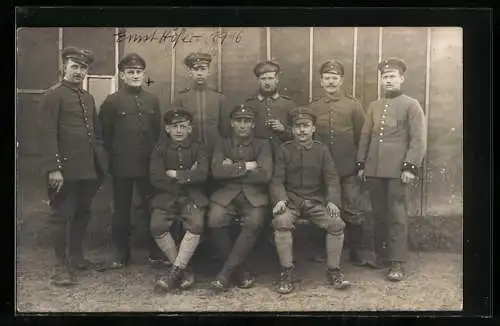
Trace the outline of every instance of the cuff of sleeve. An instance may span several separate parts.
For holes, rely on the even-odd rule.
[[[365,162],[356,162],[356,171],[363,170],[365,169]]]
[[[402,165],[401,170],[402,172],[406,171],[410,172],[415,175],[417,175],[418,171],[418,167],[414,164],[410,162],[403,162]]]

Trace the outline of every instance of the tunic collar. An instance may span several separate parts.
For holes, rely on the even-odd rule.
[[[171,136],[167,136],[168,139],[167,140],[168,146],[173,149],[176,150],[179,148],[189,148],[191,144],[191,139],[190,141],[189,135],[187,138],[180,142],[174,140],[169,137]]]
[[[303,144],[294,139],[293,141],[292,141],[295,147],[299,150],[309,150],[313,147],[314,141],[314,140],[312,141],[308,144]]]
[[[68,81],[63,79],[61,83],[64,86],[78,93],[83,93],[82,84],[80,83],[74,83],[68,82]]]
[[[276,92],[270,96],[265,96],[259,92],[256,97],[257,97],[257,99],[261,102],[265,100],[266,98],[270,98],[274,100],[278,99],[280,97],[279,92]]]
[[[128,93],[137,94],[141,93],[142,89],[142,87],[141,86],[137,87],[130,86],[128,85],[124,85],[123,90]]]
[[[401,90],[394,90],[396,91],[391,91],[385,92],[384,97],[387,98],[394,98],[399,96],[403,94]]]
[[[251,145],[254,139],[253,135],[247,138],[241,138],[233,135],[231,140],[233,145],[237,145],[236,146],[240,145],[247,146]]]
[[[341,99],[342,97],[342,95],[340,91],[338,91],[332,94],[328,94],[330,93],[325,92],[324,97],[326,102],[328,103],[337,101]]]

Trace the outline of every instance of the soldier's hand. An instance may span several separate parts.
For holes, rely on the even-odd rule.
[[[248,161],[250,162],[245,162],[245,166],[247,170],[251,171],[256,169],[258,166],[257,162],[255,161]]]
[[[327,211],[330,216],[335,217],[340,217],[340,209],[333,203],[329,202],[327,205]]]
[[[413,181],[416,177],[414,174],[408,171],[403,171],[401,174],[401,179],[403,184],[407,184]]]
[[[281,122],[281,121],[276,119],[272,119],[271,121],[270,119],[271,128],[276,131],[285,131],[285,127]]]
[[[357,175],[361,182],[365,182],[366,181],[366,177],[363,169],[360,169],[357,174]]]
[[[222,164],[224,165],[228,165],[233,164],[233,161],[231,159],[227,158],[223,160]]]
[[[49,173],[48,177],[49,185],[50,187],[55,189],[57,193],[58,192],[59,192],[64,182],[63,176],[61,172],[61,171],[56,170]]]
[[[278,202],[277,202],[272,211],[273,215],[279,215],[285,212],[286,206],[286,201],[282,200]]]
[[[175,170],[167,170],[166,173],[166,175],[170,177],[171,178],[176,178],[177,176],[177,171]]]
[[[197,168],[198,164],[198,163],[199,162],[195,161],[192,166],[191,169],[191,170],[195,170]]]

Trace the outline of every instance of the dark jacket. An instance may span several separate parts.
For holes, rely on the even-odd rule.
[[[51,88],[43,97],[40,109],[41,119],[41,130],[40,134],[42,145],[42,170],[44,174],[56,170],[62,171],[65,180],[93,179],[100,178],[107,172],[108,166],[107,158],[104,149],[101,134],[101,126],[97,117],[94,99],[90,93],[63,80]]]
[[[252,96],[246,100],[245,104],[255,109],[256,110],[255,125],[254,133],[256,137],[268,139],[276,150],[281,143],[285,141],[290,140],[293,138],[290,127],[287,122],[289,112],[295,107],[295,103],[287,96],[276,93],[270,97],[263,97],[260,93]],[[267,123],[268,119],[278,119],[286,127],[284,132],[275,131],[270,128]]]
[[[158,97],[140,88],[133,88],[126,86],[116,92],[107,96],[101,107],[99,114],[102,125],[104,144],[110,159],[110,171],[113,176],[122,177],[140,177],[147,176],[149,172],[149,162],[153,148],[158,139],[162,124]]]
[[[151,182],[156,191],[151,203],[152,208],[167,209],[176,201],[179,196],[186,196],[192,199],[194,203],[200,207],[204,207],[208,205],[208,199],[202,191],[204,182],[209,174],[209,164],[205,146],[198,142],[187,139],[182,143],[175,142],[164,132],[161,136],[152,153],[150,164],[150,176]],[[177,178],[172,178],[166,175],[167,170],[177,170]]]
[[[365,118],[365,114],[360,103],[354,99],[347,96],[342,93],[339,93],[333,96],[324,95],[311,103],[310,107],[317,116],[316,127],[316,138],[328,146],[335,162],[339,177],[343,177],[355,174],[356,160],[357,152],[361,130],[363,126]]]
[[[187,88],[181,91],[176,97],[173,102],[173,106],[181,106],[193,116],[193,124],[192,139],[207,145],[207,149],[210,156],[219,138],[229,136],[229,114],[224,105],[225,98],[223,94],[205,85],[204,86]]]
[[[369,106],[366,119],[361,136],[358,154],[358,162],[364,165],[365,175],[369,176],[387,178],[400,178],[404,163],[420,167],[426,150],[426,136],[425,117],[422,108],[417,100],[405,95],[400,95],[393,98],[385,98],[372,102]]]
[[[274,173],[272,178],[270,187],[271,199],[274,204],[282,200],[290,200],[296,207],[300,206],[303,200],[310,200],[317,203],[325,204],[331,202],[340,207],[340,185],[334,162],[326,145],[316,140],[314,140],[310,148],[306,148],[296,141],[292,140],[284,143],[280,146],[274,164]]]
[[[215,180],[220,180],[220,187],[211,195],[211,200],[223,206],[228,205],[241,191],[245,194],[247,198],[254,207],[262,206],[269,203],[268,185],[272,174],[272,155],[270,143],[265,139],[252,138],[244,141],[236,138],[227,138],[220,141],[215,148],[211,164],[212,173]],[[252,171],[247,171],[244,162],[256,161],[259,167]],[[222,161],[227,158],[231,159],[234,164],[223,165]]]

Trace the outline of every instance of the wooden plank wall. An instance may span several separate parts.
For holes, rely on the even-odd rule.
[[[329,59],[337,59],[343,62],[346,72],[344,89],[356,96],[365,107],[379,95],[376,66],[379,57],[398,56],[406,60],[409,67],[404,89],[407,94],[418,99],[424,109],[428,101],[429,134],[426,175],[422,182],[412,189],[410,214],[450,215],[461,212],[462,190],[462,42],[461,30],[457,28],[432,28],[430,34],[427,28],[382,28],[382,34],[379,28],[287,28],[186,28],[172,47],[172,33],[161,41],[161,35],[174,29],[167,27],[156,29],[155,40],[130,41],[124,38],[115,46],[115,28],[63,28],[63,45],[73,45],[91,48],[96,54],[96,62],[91,69],[90,74],[114,75],[116,71],[115,53],[122,57],[125,53],[137,52],[147,60],[147,74],[154,82],[147,88],[159,96],[163,112],[167,109],[174,94],[189,85],[188,73],[183,64],[184,57],[191,51],[205,51],[214,55],[209,84],[224,93],[229,106],[240,103],[256,91],[257,83],[252,71],[255,64],[269,56],[281,64],[282,70],[280,77],[282,92],[290,96],[299,104],[307,104],[309,100],[321,94],[318,69],[322,62]],[[32,29],[26,28],[18,32],[16,77],[18,89],[45,90],[57,81],[59,28]],[[17,133],[21,143],[21,154],[37,155],[36,132],[38,121],[37,107],[41,93],[20,91],[17,103]],[[151,36],[155,31],[151,27],[122,29],[128,35]],[[427,59],[430,59],[429,74],[429,95],[426,100]],[[427,58],[427,41],[430,35],[430,58]],[[356,74],[352,75],[355,61]]]

